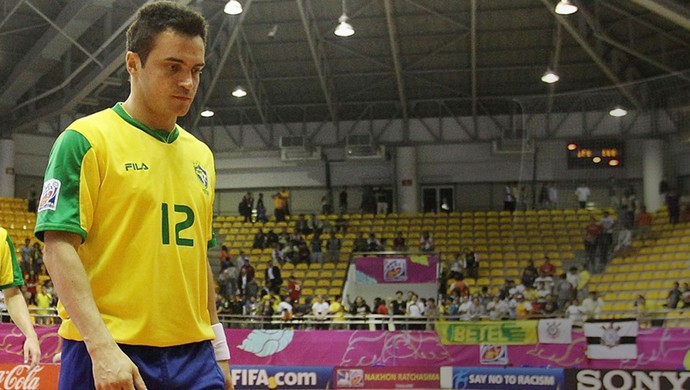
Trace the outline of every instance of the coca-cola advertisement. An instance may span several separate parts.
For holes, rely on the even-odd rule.
[[[30,365],[0,363],[0,389],[5,390],[33,390],[37,389],[44,390],[53,390],[57,388],[59,369],[59,365],[55,364],[42,364],[30,370]]]

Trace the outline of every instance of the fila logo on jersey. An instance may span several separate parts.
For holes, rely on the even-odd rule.
[[[136,163],[128,162],[130,163],[125,163],[125,170],[128,171],[132,170],[136,171],[149,170],[149,167],[143,162],[139,164],[140,163]]]

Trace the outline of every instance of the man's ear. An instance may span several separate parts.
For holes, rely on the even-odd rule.
[[[129,74],[132,75],[136,74],[141,68],[141,61],[139,55],[136,53],[131,51],[127,51],[125,61],[126,67]]]

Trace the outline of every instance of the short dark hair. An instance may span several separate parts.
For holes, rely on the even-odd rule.
[[[152,49],[154,40],[158,34],[168,29],[191,37],[200,36],[205,43],[207,37],[208,29],[208,24],[204,17],[199,13],[191,9],[175,3],[167,1],[161,1],[144,5],[138,10],[134,20],[128,29],[126,34],[127,42],[127,50],[137,53],[144,65],[148,56]]]

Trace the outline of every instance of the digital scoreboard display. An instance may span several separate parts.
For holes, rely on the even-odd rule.
[[[576,141],[568,142],[566,146],[568,166],[568,169],[587,169],[610,168],[621,168],[624,164],[624,142],[619,140],[588,140],[584,141]]]

